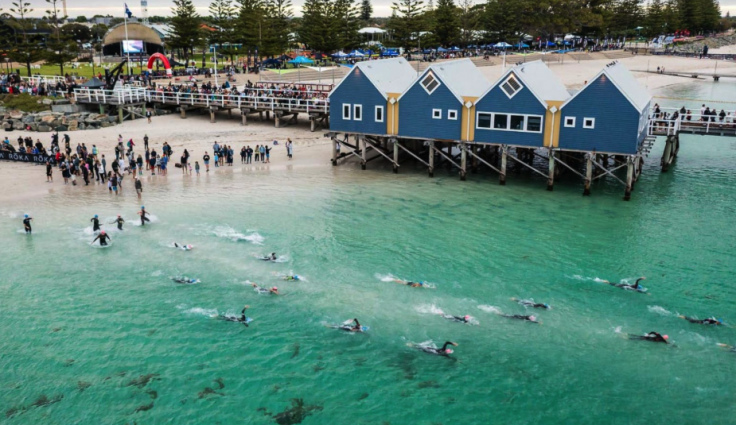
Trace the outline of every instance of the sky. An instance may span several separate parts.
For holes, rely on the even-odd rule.
[[[116,17],[122,17],[124,10],[124,1],[120,1],[118,6],[114,5],[117,1],[81,0],[67,0],[67,14],[71,17],[82,15],[90,17],[96,14],[105,15],[109,14]],[[170,0],[148,0],[148,10],[149,16],[158,15],[166,16],[171,14],[171,8],[174,3]],[[372,0],[375,17],[388,17],[391,13],[392,0]],[[45,0],[23,0],[30,2],[33,9],[33,16],[43,16],[48,4]],[[736,14],[736,0],[720,0],[722,14],[730,11],[732,15]],[[202,15],[208,15],[208,7],[211,0],[193,0],[198,12]],[[127,4],[134,16],[139,16],[141,11],[140,0],[133,0]],[[303,0],[292,0],[294,14],[299,17]],[[6,6],[9,2],[4,2],[2,6]],[[6,13],[7,7],[2,7]],[[99,4],[104,2],[104,6]]]

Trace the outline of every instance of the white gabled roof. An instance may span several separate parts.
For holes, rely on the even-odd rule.
[[[498,80],[487,90],[483,94],[476,102],[477,104],[488,93],[495,87],[505,81],[508,75],[512,73],[519,79],[523,86],[529,89],[536,98],[546,107],[548,101],[565,101],[569,99],[570,95],[563,83],[541,60],[537,60],[515,66],[504,73],[502,77]]]
[[[591,84],[600,78],[601,75],[606,75],[608,78],[636,109],[641,114],[650,103],[652,98],[646,88],[641,85],[626,67],[625,67],[617,61],[609,64],[591,80],[580,90],[563,104],[561,108],[570,102],[587,88]]]
[[[431,72],[439,77],[441,80],[455,96],[461,104],[464,103],[463,97],[467,96],[474,97],[480,96],[491,84],[470,59],[464,58],[462,59],[442,62],[429,66],[421,75],[417,80],[421,81],[427,73]],[[408,91],[408,89],[401,95],[400,100]]]
[[[408,63],[404,58],[393,58],[387,59],[364,61],[357,63],[353,68],[333,90],[330,94],[334,93],[341,84],[353,73],[356,68],[377,88],[384,98],[387,98],[387,93],[401,93],[410,86],[417,76],[417,72]]]

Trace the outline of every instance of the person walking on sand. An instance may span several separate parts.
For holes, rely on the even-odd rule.
[[[287,152],[287,155],[289,160],[292,160],[293,156],[293,143],[290,138],[287,138],[286,148]]]
[[[199,161],[195,161],[195,171],[198,178],[200,174],[200,166],[198,162]]]
[[[139,199],[141,198],[142,190],[142,183],[140,179],[141,178],[135,177],[135,187],[137,195]]]
[[[150,109],[147,109],[146,112],[147,123],[150,124],[151,122],[152,113],[151,113]]]
[[[52,169],[51,163],[47,161],[46,164],[46,170],[47,182],[53,182]]]

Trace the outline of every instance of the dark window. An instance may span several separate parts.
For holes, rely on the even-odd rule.
[[[511,123],[510,128],[511,130],[522,131],[524,130],[524,116],[515,115],[511,115],[510,117],[510,121]]]
[[[541,127],[542,117],[530,116],[528,117],[527,118],[527,131],[532,132],[541,132]]]
[[[491,127],[491,114],[485,113],[479,113],[478,116],[477,128],[481,128],[490,129]]]
[[[507,115],[499,114],[495,114],[494,117],[494,124],[493,128],[498,129],[507,129]]]

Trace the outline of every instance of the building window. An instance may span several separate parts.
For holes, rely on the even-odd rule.
[[[458,111],[456,110],[448,110],[448,119],[451,120],[457,120],[458,118]]]
[[[564,126],[567,127],[574,128],[576,124],[576,118],[574,117],[566,117],[565,119]]]
[[[508,98],[512,98],[516,94],[523,88],[513,75],[511,75],[501,84],[501,88],[507,96]]]
[[[433,109],[432,112],[432,118],[435,119],[441,119],[442,117],[442,110],[440,109]]]
[[[526,131],[531,132],[541,132],[542,125],[542,117],[538,116],[528,116],[526,119]]]
[[[477,122],[476,127],[480,129],[491,129],[491,120],[492,114],[488,113],[478,113],[477,116]]]
[[[362,105],[355,104],[357,105],[353,105],[353,120],[360,121],[362,120]]]
[[[350,120],[351,118],[351,105],[349,104],[343,104],[343,120]]]
[[[422,87],[424,88],[427,93],[431,95],[436,89],[440,84],[439,82],[430,71],[421,82]]]
[[[493,124],[493,128],[496,129],[507,129],[508,127],[507,122],[508,124],[508,116],[504,114],[494,114]]]
[[[378,122],[384,122],[384,107],[382,106],[376,106],[375,109],[375,121]]]
[[[583,128],[588,129],[594,129],[595,127],[595,118],[584,118]]]
[[[535,133],[542,133],[543,129],[543,117],[539,115],[511,114],[484,112],[478,112],[476,116],[476,129],[488,129],[504,131]]]

